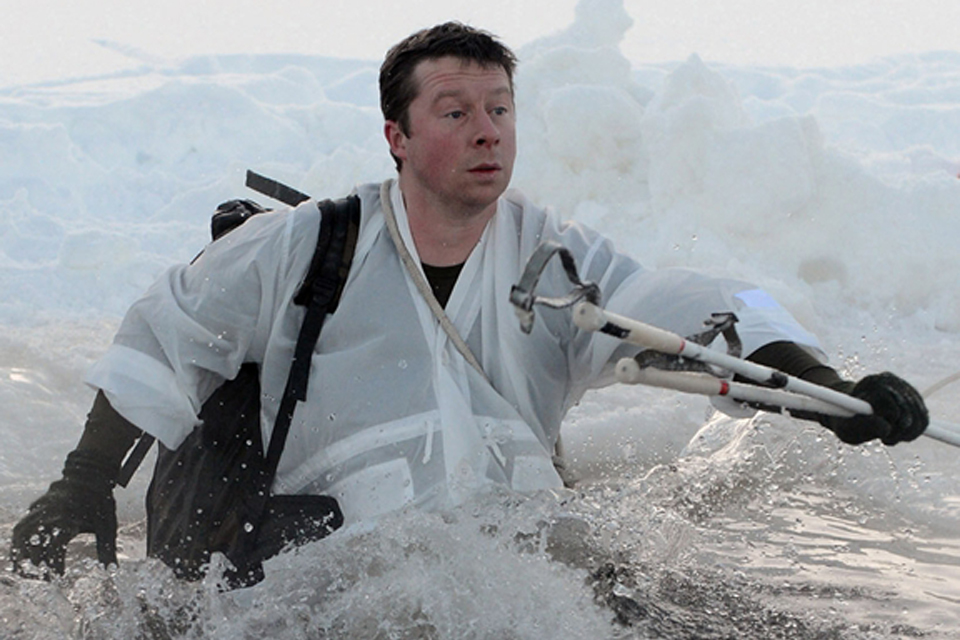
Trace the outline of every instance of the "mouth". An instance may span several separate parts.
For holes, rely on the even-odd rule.
[[[469,172],[478,175],[492,175],[502,170],[502,168],[499,164],[491,163],[484,163],[469,169]]]

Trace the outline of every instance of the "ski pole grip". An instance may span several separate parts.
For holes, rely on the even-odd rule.
[[[589,302],[581,302],[573,310],[573,320],[577,327],[583,330],[608,334],[631,344],[652,349],[663,353],[675,355],[680,354],[684,349],[686,341],[678,335],[605,310]]]

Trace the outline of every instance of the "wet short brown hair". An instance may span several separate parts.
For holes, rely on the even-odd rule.
[[[419,62],[446,57],[452,57],[468,62],[474,62],[484,67],[501,67],[507,75],[513,92],[513,77],[517,62],[515,54],[490,33],[456,22],[447,22],[412,34],[391,48],[388,52],[380,69],[379,81],[381,110],[385,120],[397,122],[401,131],[407,136],[409,129],[408,107],[416,97],[419,89],[412,77]],[[395,158],[399,170],[400,161]]]

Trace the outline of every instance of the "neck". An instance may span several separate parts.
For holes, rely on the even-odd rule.
[[[487,224],[496,212],[497,208],[496,201],[481,209],[466,211],[447,206],[442,203],[408,196],[403,190],[401,180],[401,190],[412,236],[421,261],[429,265],[440,267],[464,263],[482,236]]]

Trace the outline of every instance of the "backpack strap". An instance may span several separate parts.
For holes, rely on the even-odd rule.
[[[294,298],[294,302],[307,308],[295,348],[291,367],[266,456],[267,483],[261,495],[268,496],[297,402],[305,400],[313,352],[326,316],[336,310],[350,267],[359,231],[360,213],[359,196],[353,195],[335,202],[328,200],[320,203],[321,219],[317,249],[305,280]]]

